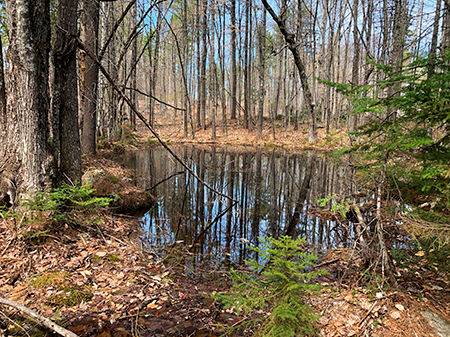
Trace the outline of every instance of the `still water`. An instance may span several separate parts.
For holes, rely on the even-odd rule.
[[[181,245],[190,247],[196,259],[221,263],[227,261],[241,263],[252,255],[249,245],[258,245],[258,237],[288,235],[306,237],[310,247],[316,252],[347,244],[348,233],[336,221],[322,219],[314,215],[316,200],[334,194],[349,198],[355,189],[354,172],[348,166],[313,152],[298,154],[274,150],[261,151],[215,147],[187,146],[171,147],[177,155],[185,161],[200,178],[216,190],[235,199],[236,203],[211,191],[190,174],[164,149],[160,147],[128,154],[123,160],[125,165],[134,170],[135,183],[140,187],[149,191],[156,197],[157,203],[142,218],[143,227],[148,235],[146,242],[154,248]]]

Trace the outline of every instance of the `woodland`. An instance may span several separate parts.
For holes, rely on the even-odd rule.
[[[43,327],[65,336],[98,334],[103,336],[172,335],[220,335],[228,331],[224,326],[241,328],[229,333],[261,336],[314,335],[370,335],[389,336],[414,331],[424,336],[434,335],[421,325],[427,309],[444,321],[444,330],[449,329],[450,149],[450,1],[366,0],[281,0],[277,1],[143,0],[1,0],[0,79],[0,264],[0,304],[10,308],[0,319],[0,337],[13,326],[29,335],[26,318],[17,318],[21,311]],[[298,199],[281,236],[261,239],[271,253],[255,248],[269,263],[249,262],[256,275],[265,275],[261,282],[248,277],[249,269],[242,266],[242,272],[219,271],[214,285],[189,279],[183,271],[155,258],[140,246],[137,218],[126,215],[149,207],[154,201],[149,192],[133,185],[132,174],[114,160],[123,153],[157,144],[169,152],[187,174],[225,205],[220,217],[232,218],[231,207],[239,202],[231,184],[225,193],[213,187],[170,147],[172,142],[201,144],[250,145],[257,149],[313,150],[342,159],[353,169],[356,192],[333,194],[315,202],[315,214],[352,224],[357,259],[335,251],[316,263],[301,240],[291,241],[317,169],[315,152],[308,153]],[[331,307],[346,309],[359,302],[358,312],[342,317],[340,325],[332,324]],[[318,284],[337,286],[303,302],[305,295],[313,292],[312,279]],[[185,259],[211,226],[204,227],[191,245],[178,252]],[[262,289],[278,294],[268,303],[245,302],[260,296]],[[409,244],[407,252],[394,248],[393,232]],[[360,280],[366,273],[377,289],[368,291]],[[342,282],[341,268],[350,270],[346,277],[356,282]],[[115,189],[120,189],[121,198],[107,199]],[[100,184],[94,175],[99,171],[106,177]],[[39,298],[46,306],[37,306],[32,298]],[[411,291],[411,284],[421,284],[418,291]],[[197,298],[197,285],[206,296]],[[327,274],[315,265],[328,268]],[[332,304],[335,295],[341,304]],[[407,254],[407,264],[399,263]]]

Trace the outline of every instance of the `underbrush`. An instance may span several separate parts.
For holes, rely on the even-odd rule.
[[[266,237],[260,240],[259,247],[250,248],[256,253],[257,258],[246,262],[251,268],[249,272],[232,270],[231,275],[231,291],[223,294],[215,294],[214,298],[223,302],[225,306],[231,308],[239,315],[245,315],[240,323],[228,328],[229,332],[238,329],[255,332],[255,336],[308,336],[317,335],[315,322],[318,318],[304,300],[308,293],[318,290],[319,286],[312,284],[311,280],[318,276],[327,273],[323,270],[314,271],[314,261],[318,258],[304,249],[305,239],[299,238],[295,240],[288,236],[277,239]]]
[[[52,237],[48,234],[68,225],[81,226],[89,226],[97,223],[102,220],[97,213],[101,208],[108,206],[111,200],[110,198],[92,196],[93,189],[88,185],[79,186],[79,185],[74,186],[63,184],[60,188],[33,193],[28,199],[23,200],[18,213],[5,208],[0,208],[0,216],[8,223],[10,228],[14,231],[16,237],[30,243],[37,243],[45,237]]]

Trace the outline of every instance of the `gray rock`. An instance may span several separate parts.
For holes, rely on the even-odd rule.
[[[449,337],[450,335],[450,321],[442,317],[435,313],[428,311],[422,311],[421,313],[423,317],[425,317],[430,324],[434,329],[438,335],[438,336],[445,337]]]
[[[90,170],[85,173],[82,178],[83,185],[84,184],[89,184],[93,185],[99,182],[100,181],[105,179],[107,175],[105,171],[100,169],[93,169],[95,170]]]

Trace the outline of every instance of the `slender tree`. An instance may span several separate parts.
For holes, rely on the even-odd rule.
[[[263,8],[262,13],[262,20],[258,27],[258,41],[259,67],[258,71],[259,77],[259,89],[258,112],[258,121],[257,132],[258,138],[262,138],[263,118],[264,110],[265,88],[265,67],[266,59],[265,61],[266,47],[266,12]]]
[[[83,120],[81,144],[83,153],[90,153],[95,154],[96,150],[97,99],[98,83],[98,67],[96,63],[82,51],[80,54],[80,73],[82,84],[83,97],[81,98],[82,102],[82,108]],[[99,14],[99,2],[96,0],[83,0],[82,2],[80,31],[81,39],[85,45],[92,53],[97,58],[98,46]]]
[[[303,91],[304,99],[308,113],[308,141],[314,144],[317,140],[317,128],[315,111],[307,75],[304,63],[300,55],[299,44],[294,33],[289,31],[286,24],[287,16],[287,5],[286,0],[282,0],[282,6],[280,12],[280,16],[277,15],[269,4],[267,0],[262,0],[264,6],[277,24],[286,41],[289,48],[293,55],[295,64],[298,69]]]
[[[236,27],[237,29],[236,20],[236,0],[231,0],[230,7],[230,15],[231,27],[230,31],[231,37],[230,65],[230,119],[236,119],[236,103],[237,99],[236,92],[237,79],[236,58]]]
[[[3,48],[1,38],[0,41],[0,143],[5,144],[6,142],[7,117],[7,109],[5,85],[4,69],[3,64]]]

